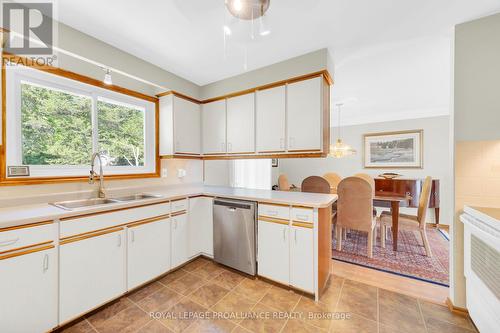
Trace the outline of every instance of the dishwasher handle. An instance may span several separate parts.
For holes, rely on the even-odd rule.
[[[237,209],[241,209],[250,210],[253,208],[251,204],[241,203],[226,201],[218,200],[214,200],[214,205],[223,206],[228,207],[228,210],[233,211],[234,211]]]

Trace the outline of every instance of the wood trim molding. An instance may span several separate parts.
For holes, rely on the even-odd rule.
[[[9,253],[18,251],[34,247],[36,247],[53,243],[53,242],[51,239],[50,241],[42,242],[25,246],[20,247],[11,249],[10,250],[2,251],[0,253],[1,254]]]
[[[59,245],[63,245],[83,240],[85,239],[97,237],[103,235],[121,231],[123,230],[123,227],[119,227],[117,228],[112,228],[97,232],[92,232],[84,234],[80,236],[73,236],[60,241]]]
[[[296,221],[292,221],[292,226],[307,228],[313,229],[314,225],[313,223],[302,222]]]
[[[0,260],[3,260],[16,257],[33,253],[43,251],[49,249],[55,248],[55,245],[46,245],[48,246],[37,247],[31,248],[24,251],[6,254],[7,255],[0,256]]]
[[[328,153],[322,152],[316,152],[314,153],[300,153],[278,154],[266,154],[244,155],[203,155],[200,159],[207,160],[220,160],[243,159],[259,159],[266,158],[264,159],[277,158],[281,158],[279,159],[288,158],[311,158],[326,157]]]
[[[27,224],[9,227],[4,228],[0,229],[0,232],[4,232],[14,230],[22,229],[26,228],[37,227],[43,225],[51,224],[54,223],[51,219],[50,221],[46,221],[38,222]]]
[[[467,308],[457,307],[454,305],[449,297],[448,296],[445,302],[447,306],[450,311],[450,312],[466,317],[470,316],[469,315]]]
[[[258,218],[259,221],[261,221],[273,223],[285,225],[289,225],[289,220],[281,219],[277,218],[273,218],[259,215]]]
[[[158,98],[172,94],[178,97],[183,98],[189,101],[200,104],[205,104],[228,98],[236,97],[243,95],[284,85],[309,79],[316,77],[321,76],[325,79],[325,82],[329,85],[335,84],[329,72],[325,68],[325,70],[315,72],[295,77],[290,78],[285,80],[282,80],[267,84],[235,92],[211,98],[203,100],[198,100],[193,98],[171,90],[171,91],[164,92],[156,95]]]
[[[181,210],[183,211],[179,211],[177,212],[171,213],[171,217],[174,217],[186,214],[188,212],[185,210]]]
[[[147,224],[167,219],[170,217],[170,214],[166,214],[159,216],[138,221],[125,225],[129,228],[132,228],[146,224]]]
[[[59,68],[46,65],[42,66],[38,65],[31,59],[3,52],[2,55],[1,74],[2,86],[1,92],[2,96],[2,105],[1,109],[2,115],[2,143],[0,146],[0,186],[33,185],[72,182],[83,182],[88,180],[87,176],[40,177],[30,177],[6,178],[6,117],[6,70],[5,66],[7,61],[12,61],[19,64],[52,74],[63,77],[94,86],[155,103],[155,165],[156,169],[155,173],[135,174],[111,175],[104,176],[105,180],[116,180],[146,178],[159,178],[161,175],[161,160],[159,152],[159,140],[160,136],[159,129],[159,119],[160,111],[158,98],[113,85],[109,86],[98,80],[79,74]]]

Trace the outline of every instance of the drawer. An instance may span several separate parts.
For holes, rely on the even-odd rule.
[[[64,219],[60,223],[60,239],[65,238],[90,232],[104,229],[120,225],[128,224],[133,222],[165,215],[170,213],[170,203],[163,203],[161,204],[157,204],[134,208],[129,208],[106,213],[90,214],[86,216]]]
[[[308,222],[312,223],[314,220],[314,214],[313,209],[309,208],[296,207],[292,207],[291,212],[291,218],[293,221],[304,222]]]
[[[181,199],[179,200],[171,201],[171,211],[172,213],[181,211],[186,210],[187,210],[188,206],[188,202],[187,199]]]
[[[56,229],[54,223],[50,222],[50,223],[37,226],[21,228],[0,232],[0,253],[6,252],[35,245],[39,245],[45,243],[53,242],[56,236]]]
[[[259,204],[258,207],[258,215],[260,216],[264,216],[288,220],[290,219],[290,210],[289,206],[276,205],[270,204]]]

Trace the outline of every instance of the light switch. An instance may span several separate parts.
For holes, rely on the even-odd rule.
[[[182,178],[186,176],[186,170],[184,169],[179,169],[178,168],[177,173],[178,178]]]

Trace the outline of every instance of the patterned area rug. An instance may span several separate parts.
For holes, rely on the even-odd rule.
[[[427,231],[430,244],[433,254],[431,258],[425,256],[425,249],[418,231],[408,230],[399,230],[398,241],[398,252],[392,251],[392,233],[386,241],[386,249],[382,248],[380,242],[380,234],[378,234],[378,238],[373,249],[373,258],[369,259],[366,255],[367,251],[367,233],[352,230],[348,233],[347,238],[342,244],[342,251],[336,251],[336,239],[333,240],[333,259],[342,261],[422,280],[446,286],[449,286],[449,242],[439,230],[432,228],[428,228]]]

